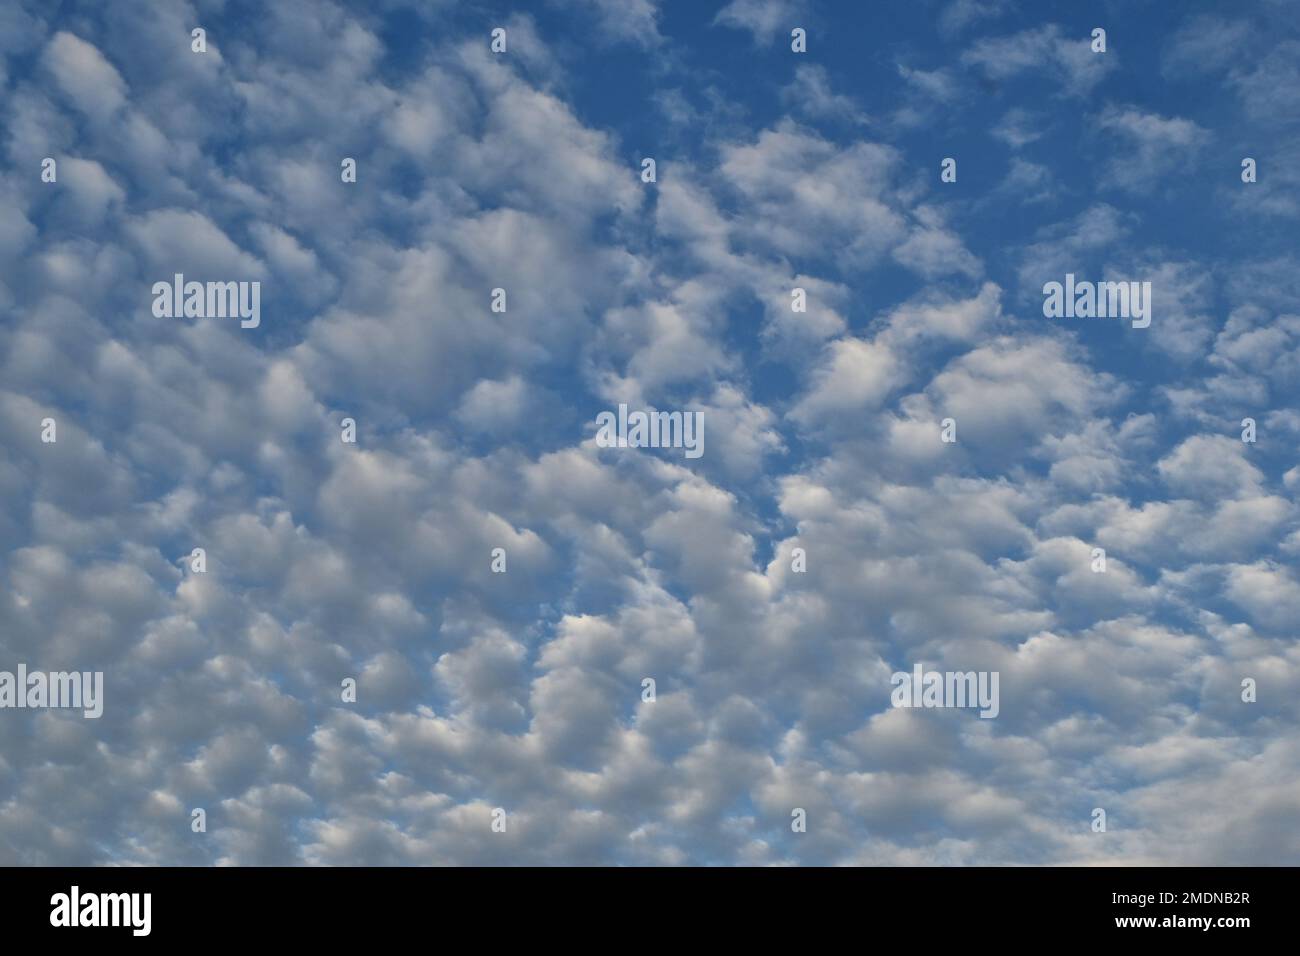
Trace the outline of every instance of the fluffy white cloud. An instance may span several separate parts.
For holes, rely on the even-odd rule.
[[[511,58],[439,29],[406,55],[383,42],[386,4],[361,13],[334,3],[284,2],[256,33],[211,29],[208,58],[189,53],[186,3],[127,3],[113,25],[92,10],[67,27],[6,9],[0,225],[0,491],[0,650],[32,667],[105,670],[107,701],[98,722],[53,712],[0,714],[1,844],[5,862],[191,864],[1284,862],[1298,811],[1286,788],[1300,764],[1285,735],[1300,717],[1293,622],[1300,613],[1292,392],[1300,339],[1285,256],[1206,276],[1194,257],[1155,247],[1133,255],[1141,216],[1085,197],[1025,241],[980,234],[989,206],[941,193],[904,117],[878,128],[820,65],[801,65],[771,80],[771,114],[733,103],[676,115],[719,121],[694,140],[665,138],[655,185],[638,181],[639,144],[598,123],[539,15],[509,19]],[[1075,329],[1044,325],[1034,302],[1043,281],[1137,261],[1168,294],[1137,359],[1208,373],[1141,376]],[[1055,25],[965,43],[964,63],[991,84],[1041,74],[1083,98],[1116,67]],[[150,284],[180,271],[192,278],[263,281],[263,326],[152,317]],[[890,708],[890,674],[914,665],[1001,673],[1001,716]],[[596,446],[593,418],[618,402],[703,413],[706,456]],[[667,46],[659,4],[569,0],[547,6],[632,56]],[[1090,105],[1148,183],[1160,149],[1195,151],[1200,123]],[[797,3],[736,0],[715,18],[770,45],[810,12]],[[910,61],[898,77],[917,111],[965,96],[961,69]],[[938,15],[949,36],[996,24],[1005,4],[956,0]],[[1041,131],[1024,108],[998,106],[1001,140],[1028,153]],[[1103,801],[1123,823],[1110,841],[1089,840],[1080,809]],[[1282,62],[1268,56],[1230,81],[1250,95]],[[1180,33],[1166,61],[1180,75],[1198,42]],[[1003,188],[1047,186],[1026,157]],[[57,189],[35,173],[48,152],[61,158]],[[668,56],[660,77],[684,90],[690,77]],[[190,808],[209,811],[207,840],[189,833]],[[1239,702],[1242,677],[1259,680],[1257,711]],[[1238,440],[1246,413],[1263,426],[1255,446]],[[790,834],[791,807],[808,809],[810,832]],[[441,7],[422,4],[410,16],[441,26]],[[488,827],[495,807],[511,814],[506,835]],[[357,183],[340,180],[342,157],[358,159]],[[957,443],[940,441],[942,418],[957,420]],[[43,418],[57,419],[58,442],[40,441]]]

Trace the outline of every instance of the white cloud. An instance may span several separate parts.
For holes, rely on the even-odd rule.
[[[1058,82],[1066,94],[1076,96],[1086,95],[1117,66],[1117,51],[1109,50],[1103,54],[1091,52],[1091,35],[1069,36],[1055,23],[1001,37],[985,38],[976,41],[961,57],[962,62],[979,70],[991,81],[1003,82],[1028,72],[1044,72]]]
[[[789,35],[789,30],[802,25],[806,30],[808,25],[797,21],[804,13],[803,0],[732,0],[716,14],[714,24],[750,32],[756,44],[770,45],[776,37]]]
[[[710,124],[704,132],[673,124],[653,188],[637,180],[637,145],[595,121],[567,52],[530,18],[509,19],[511,57],[493,58],[482,35],[446,35],[441,4],[405,8],[430,30],[405,59],[381,41],[389,2],[360,17],[341,5],[286,1],[263,32],[216,31],[209,60],[189,54],[180,5],[127,5],[112,30],[88,12],[71,32],[6,11],[4,137],[13,168],[0,179],[0,442],[0,536],[11,545],[0,573],[0,643],[8,659],[111,670],[111,697],[95,728],[55,713],[0,720],[1,844],[16,863],[487,864],[1258,862],[1285,858],[1297,754],[1278,743],[1296,721],[1300,658],[1288,638],[1299,610],[1291,396],[1299,352],[1292,261],[1273,252],[1208,272],[1186,253],[1128,247],[1149,225],[1127,206],[1088,205],[1021,242],[966,194],[944,194],[904,122],[869,125],[829,61],[774,77],[769,114],[662,61],[654,78],[684,92],[665,112]],[[1071,328],[1045,327],[1002,287],[1007,268],[1030,293],[1069,270],[1103,276],[1131,260],[1168,289],[1135,366],[1175,358],[1187,373],[1149,379]],[[1103,67],[1057,26],[974,42],[965,60],[986,82],[1051,77],[1071,95],[1096,90]],[[153,321],[148,286],[175,273],[265,281],[264,328],[255,336],[206,320]],[[620,399],[705,413],[705,458],[594,445],[592,416]],[[889,673],[914,663],[1002,673],[1002,716],[890,709]],[[547,11],[624,47],[660,45],[656,4],[583,1]],[[1149,147],[1192,151],[1190,122],[1119,108],[1101,113],[1140,161]],[[1006,188],[1047,187],[1028,147],[1061,131],[1052,117],[1007,104],[998,135],[1024,154]],[[943,62],[901,72],[885,68],[916,113],[960,97],[962,78]],[[718,18],[777,46],[809,9],[742,1]],[[1099,779],[1126,826],[1092,841],[1077,807]],[[960,1],[934,11],[953,33],[993,22],[1004,5]],[[186,840],[193,805],[220,821],[206,841]],[[1260,677],[1257,710],[1236,704],[1241,673]],[[62,157],[57,189],[34,176],[47,151]],[[1264,426],[1256,447],[1237,440],[1244,408]],[[810,809],[810,833],[789,837],[790,806]],[[1247,779],[1264,795],[1243,806],[1232,780]],[[358,158],[358,183],[340,182],[340,157]],[[494,806],[511,813],[507,835],[489,833]],[[339,441],[342,417],[358,420],[358,444]],[[58,443],[38,440],[44,416],[58,418]],[[944,416],[957,418],[958,443],[938,441]],[[343,678],[358,679],[357,703],[339,699]],[[808,313],[790,310],[795,285],[808,291]],[[201,545],[209,570],[195,574],[186,557]],[[1108,571],[1092,572],[1093,547],[1108,549]],[[494,287],[508,290],[508,311],[490,311]],[[1229,77],[1250,90],[1254,66]]]
[[[125,103],[127,88],[120,74],[94,45],[70,33],[61,31],[52,37],[42,56],[43,63],[59,88],[86,115],[97,120],[106,118]]]

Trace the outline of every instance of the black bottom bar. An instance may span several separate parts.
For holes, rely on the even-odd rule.
[[[1252,939],[1252,933],[1284,930],[1296,870],[1239,868],[945,869],[10,869],[0,870],[7,940],[41,936],[106,940],[212,944],[278,942],[343,944],[414,935],[450,946],[459,937],[489,944],[511,939],[562,942],[600,933],[589,942],[665,945],[705,936],[769,943],[786,932],[826,939],[828,933],[860,939],[981,942],[1104,937],[1184,944],[1195,938],[1221,945]]]

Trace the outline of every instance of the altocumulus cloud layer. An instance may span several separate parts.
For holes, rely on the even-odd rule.
[[[649,864],[1300,863],[1300,541],[1297,100],[1296,4],[1199,4],[1174,17],[1163,3],[1054,4],[977,0],[904,4],[554,0],[545,4],[119,1],[54,5],[18,0],[0,10],[0,667],[105,672],[104,714],[0,709],[0,862],[14,864]],[[890,674],[914,666],[1001,674],[1000,715],[890,707]],[[705,454],[598,447],[594,417],[619,405],[703,411]],[[1041,285],[1066,276],[1152,282],[1153,323],[1043,317]],[[261,282],[261,323],[153,316],[151,285],[173,277]],[[792,28],[807,30],[808,53],[790,51]],[[1257,160],[1258,182],[1242,183],[1242,158]]]

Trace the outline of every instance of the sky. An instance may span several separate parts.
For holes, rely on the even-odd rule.
[[[10,0],[0,18],[0,670],[103,672],[103,716],[68,708],[0,708],[0,863],[27,865],[1207,865],[1300,864],[1300,385],[1300,6],[1293,0],[1054,2],[999,0],[539,0],[535,3],[119,0],[110,4]],[[623,406],[700,416],[703,454],[600,442],[596,417]],[[154,286],[180,273],[190,281],[259,283],[261,319],[156,314]],[[1044,285],[1077,281],[1150,284],[1150,319],[1048,317]],[[895,706],[893,674],[929,671],[999,675],[999,709]]]

